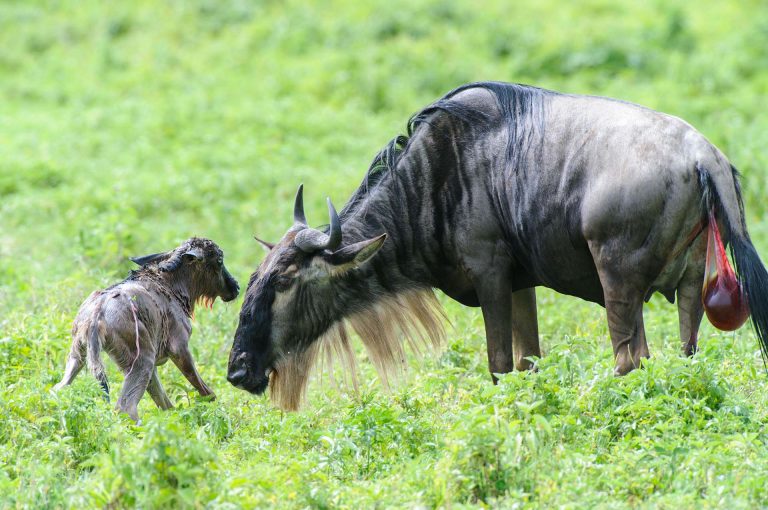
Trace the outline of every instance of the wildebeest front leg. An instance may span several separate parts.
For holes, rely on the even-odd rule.
[[[512,330],[512,337],[514,360],[514,368],[518,370],[529,370],[535,367],[528,357],[541,357],[538,330],[535,288],[531,288],[513,292],[511,296]]]
[[[157,367],[155,367],[147,387],[147,390],[155,403],[159,408],[164,410],[171,409],[173,406],[166,394],[158,376]]]
[[[477,292],[484,320],[485,327],[489,368],[494,384],[498,382],[497,374],[512,372],[514,367],[513,358],[512,309],[512,294],[506,286],[506,279],[494,275],[475,285]]]
[[[116,405],[117,409],[128,414],[134,421],[138,421],[137,406],[147,388],[155,368],[154,359],[154,353],[142,353],[132,364],[127,374],[122,388],[121,393]]]
[[[183,348],[176,352],[172,353],[170,357],[174,363],[179,369],[185,377],[202,396],[209,396],[215,399],[215,395],[212,390],[208,387],[199,374],[197,370],[191,354],[187,348]]]

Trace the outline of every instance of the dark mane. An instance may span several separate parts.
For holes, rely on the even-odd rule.
[[[437,101],[411,116],[407,125],[407,135],[397,135],[375,156],[361,184],[341,211],[342,218],[354,211],[357,207],[385,177],[395,170],[402,156],[407,153],[414,132],[423,125],[430,126],[433,115],[440,112],[453,116],[465,123],[481,125],[490,123],[490,114],[452,98],[463,91],[476,88],[485,89],[492,93],[501,112],[502,118],[506,119],[509,136],[507,142],[507,156],[512,164],[517,164],[530,145],[535,132],[541,134],[543,127],[545,97],[557,94],[556,92],[525,85],[499,82],[478,82],[464,85],[453,90]]]

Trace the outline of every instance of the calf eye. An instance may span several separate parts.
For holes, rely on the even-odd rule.
[[[217,263],[219,266],[223,265],[223,259],[222,257],[218,257],[217,259]]]

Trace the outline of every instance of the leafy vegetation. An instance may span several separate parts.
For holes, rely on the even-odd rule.
[[[95,380],[84,374],[57,396],[49,391],[62,374],[72,316],[88,293],[124,277],[130,267],[127,257],[165,250],[192,235],[210,236],[224,248],[229,268],[243,285],[263,254],[251,235],[276,240],[290,223],[293,191],[304,181],[310,222],[323,222],[325,195],[340,205],[352,193],[376,151],[404,128],[409,115],[462,82],[488,79],[523,82],[564,91],[621,97],[685,118],[717,144],[742,171],[748,221],[757,248],[767,259],[768,123],[763,106],[768,89],[768,13],[760,1],[528,2],[353,1],[303,2],[180,0],[119,3],[14,1],[0,3],[0,508],[134,507],[289,508],[458,507],[751,508],[768,505],[767,382],[755,337],[748,328],[726,335],[704,324],[700,352],[691,360],[679,356],[676,308],[655,297],[645,308],[652,359],[645,369],[615,379],[603,309],[544,290],[538,296],[544,354],[538,374],[509,374],[493,387],[486,372],[483,327],[479,312],[443,299],[452,326],[445,351],[412,363],[410,374],[387,394],[363,361],[364,384],[357,395],[326,377],[312,384],[307,406],[299,413],[285,414],[227,384],[224,370],[241,300],[198,312],[191,344],[202,373],[218,395],[216,402],[199,401],[175,368],[163,367],[160,373],[176,409],[161,413],[146,397],[139,408],[145,423],[138,428],[103,400]],[[113,389],[123,377],[108,363]]]

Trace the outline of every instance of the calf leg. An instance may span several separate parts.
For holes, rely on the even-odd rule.
[[[538,329],[535,288],[516,291],[511,294],[512,332],[512,339],[514,358],[514,368],[518,370],[529,370],[534,368],[533,363],[527,357],[541,357]]]
[[[191,354],[186,347],[179,350],[179,352],[171,353],[170,358],[179,369],[185,377],[202,396],[210,396],[215,398],[215,394],[213,392],[206,384],[198,372]]]
[[[137,407],[140,400],[146,390],[155,369],[154,353],[141,353],[135,360],[127,374],[116,406],[118,410],[127,413],[134,421],[138,421]]]
[[[158,376],[157,367],[154,367],[150,380],[147,387],[147,390],[155,403],[159,408],[164,410],[171,409],[173,406],[166,394]]]

